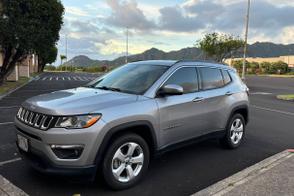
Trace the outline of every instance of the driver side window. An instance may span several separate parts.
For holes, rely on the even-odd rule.
[[[164,86],[170,84],[175,84],[180,86],[183,87],[184,91],[184,94],[190,93],[198,91],[198,81],[196,68],[190,67],[185,67],[177,70],[167,81],[164,85]]]

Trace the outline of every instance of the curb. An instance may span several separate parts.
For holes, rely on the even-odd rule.
[[[0,175],[0,195],[7,196],[28,196],[28,194],[27,194],[23,191],[17,187],[15,186],[5,178]]]
[[[193,194],[192,196],[220,196],[224,195],[232,190],[238,186],[243,184],[267,171],[293,156],[294,156],[294,154],[290,152],[292,151],[290,150],[285,150],[262,161],[239,172],[231,176],[212,185],[198,192]]]

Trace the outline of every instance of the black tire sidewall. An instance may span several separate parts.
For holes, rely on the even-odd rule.
[[[224,143],[225,147],[227,147],[231,149],[235,149],[235,148],[239,147],[244,139],[245,135],[245,130],[246,126],[244,117],[240,114],[234,114],[230,119],[228,125],[227,123],[226,132],[225,138],[223,138],[223,145]],[[236,144],[234,144],[231,140],[230,135],[231,129],[230,131],[232,124],[236,119],[240,119],[242,121],[243,127],[243,134],[241,140]]]
[[[104,157],[102,168],[102,173],[105,180],[105,181],[109,187],[115,190],[120,190],[129,188],[133,186],[139,182],[144,176],[146,173],[148,169],[150,158],[150,154],[148,145],[144,139],[140,136],[136,134],[125,134],[115,139],[109,146]],[[120,182],[116,180],[112,173],[112,159],[115,153],[119,147],[128,142],[134,142],[140,145],[143,151],[144,155],[144,161],[143,166],[138,176],[131,180],[131,181],[124,183]]]

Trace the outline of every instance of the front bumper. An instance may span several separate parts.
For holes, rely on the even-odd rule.
[[[58,128],[51,129],[44,131],[34,128],[22,123],[17,119],[15,119],[15,123],[17,130],[16,134],[21,135],[29,140],[29,151],[25,152],[20,149],[19,150],[22,156],[31,163],[32,167],[41,172],[52,174],[71,175],[85,175],[95,174],[96,168],[96,162],[95,162],[98,150],[104,136],[105,130],[105,123],[101,120],[91,127],[81,130],[69,130]],[[51,145],[75,145],[73,144],[85,146],[79,158],[75,159],[61,159],[55,154],[51,148]]]
[[[95,177],[97,167],[96,165],[86,166],[73,167],[67,166],[59,166],[51,162],[45,154],[35,149],[31,148],[29,152],[25,152],[18,147],[20,153],[22,158],[28,162],[33,168],[39,172],[51,175],[72,176],[83,176],[88,177],[92,179]]]

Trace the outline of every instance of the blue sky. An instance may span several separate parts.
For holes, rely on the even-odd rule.
[[[61,0],[65,7],[64,25],[60,34],[60,41],[58,42],[59,54],[65,54],[65,37],[67,34],[68,40],[68,55],[69,59],[77,55],[86,55],[94,59],[112,59],[125,54],[125,37],[126,27],[128,27],[130,32],[129,50],[131,54],[134,54],[142,52],[153,47],[166,51],[177,50],[186,47],[192,47],[196,41],[202,38],[205,33],[216,32],[227,33],[243,37],[244,27],[244,18],[246,10],[247,0],[82,0]],[[249,37],[249,43],[260,41],[268,41],[287,44],[294,43],[294,0],[252,0]]]

